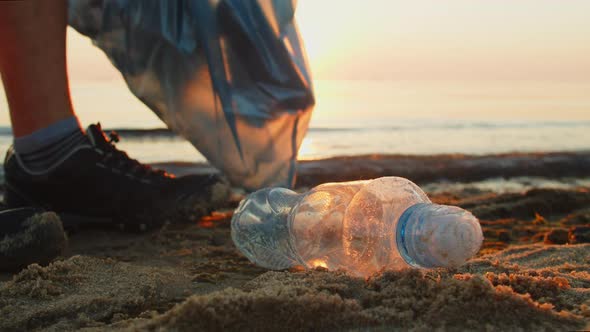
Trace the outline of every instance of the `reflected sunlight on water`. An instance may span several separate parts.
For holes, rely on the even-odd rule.
[[[431,82],[347,81],[316,81],[317,102],[308,133],[300,149],[300,159],[314,159],[342,155],[376,154],[383,153],[419,154],[456,153],[481,154],[511,152],[590,150],[590,87],[587,83],[489,82],[483,83]],[[133,96],[121,82],[96,82],[73,85],[72,92],[75,106],[84,126],[100,120],[104,128],[158,128],[163,126],[159,119]],[[182,161],[202,161],[206,160],[189,143],[177,138],[144,135],[135,138],[123,137],[119,146],[143,162]],[[0,150],[5,151],[11,141],[7,108],[4,94],[0,93]]]

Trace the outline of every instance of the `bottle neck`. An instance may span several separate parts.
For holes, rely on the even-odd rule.
[[[438,266],[438,262],[434,260],[430,255],[426,255],[417,248],[414,239],[416,232],[424,223],[424,212],[429,210],[432,203],[418,203],[407,208],[398,220],[396,232],[396,241],[398,250],[404,261],[411,266],[420,268],[428,268]]]

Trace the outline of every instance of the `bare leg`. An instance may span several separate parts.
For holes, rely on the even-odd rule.
[[[10,110],[12,126],[15,137],[28,135],[37,130],[74,115],[70,97],[66,67],[66,41],[67,9],[65,0],[26,0],[22,1],[0,1],[0,71]]]

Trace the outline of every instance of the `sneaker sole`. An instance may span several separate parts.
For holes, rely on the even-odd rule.
[[[117,220],[112,218],[104,217],[87,216],[79,214],[64,212],[56,212],[62,222],[64,229],[71,231],[75,231],[88,228],[106,228],[115,227],[121,230],[128,231],[144,231],[149,230],[148,223],[144,223],[130,222],[126,220]],[[21,192],[13,186],[6,182],[5,202],[8,209],[21,210],[21,214],[29,213],[34,210],[38,212],[54,210],[49,206],[45,206],[36,202],[25,194]]]
[[[164,213],[160,216],[146,215],[139,214],[128,218],[118,218],[87,216],[75,213],[63,212],[57,212],[62,222],[64,228],[69,231],[76,231],[84,229],[103,228],[116,228],[122,231],[139,232],[144,232],[153,229],[159,228],[167,222],[176,223],[180,221],[193,222],[198,220],[225,205],[230,194],[230,186],[220,182],[211,186],[210,191],[206,197],[198,193],[184,198],[181,202],[177,202],[175,212],[168,214]],[[39,210],[52,211],[51,207],[39,204],[25,194],[21,192],[7,182],[5,184],[6,188],[5,199],[7,206],[11,208],[30,207]]]

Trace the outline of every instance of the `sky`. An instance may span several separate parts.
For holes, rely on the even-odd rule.
[[[515,80],[571,82],[590,82],[590,0],[411,0],[299,0],[296,14],[300,30],[307,48],[314,78],[322,80],[433,80],[482,81]],[[119,76],[102,53],[93,47],[88,40],[69,29],[68,46],[69,67],[72,80],[110,80]]]
[[[442,112],[460,117],[479,116],[511,117],[551,119],[590,119],[590,0],[344,0],[298,0],[296,19],[309,56],[309,61],[315,82],[316,108],[314,119],[333,118],[334,111],[341,115],[343,108],[364,107],[392,114],[401,110],[412,114]],[[101,51],[87,38],[68,27],[68,65],[74,104],[81,118],[95,119],[98,112],[105,112],[96,102],[95,90],[108,88],[109,98],[142,114],[147,110],[128,91],[120,75]],[[8,123],[8,113],[4,96],[0,88],[0,124]],[[145,126],[159,124],[154,115]],[[385,85],[374,86],[372,81],[387,81]],[[341,80],[346,84],[330,82]],[[95,88],[88,85],[102,84]]]

